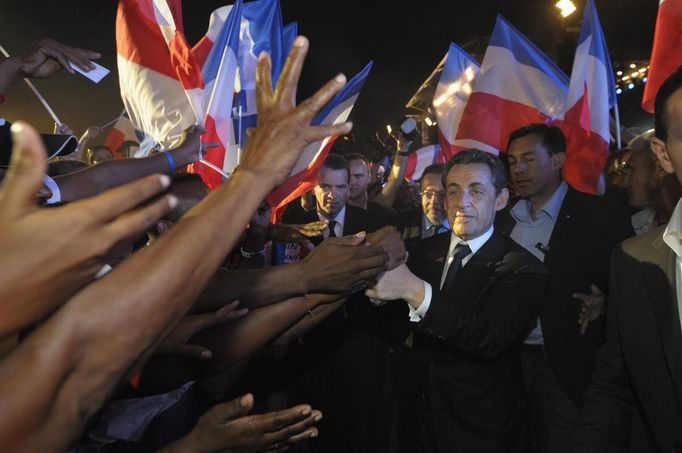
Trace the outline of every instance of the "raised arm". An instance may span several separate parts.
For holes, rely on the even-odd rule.
[[[169,233],[146,249],[134,255],[103,278],[87,287],[70,300],[0,364],[0,380],[6,396],[0,416],[0,443],[10,451],[63,451],[83,428],[87,420],[104,402],[134,362],[149,354],[160,338],[188,311],[194,300],[236,240],[259,203],[272,188],[286,179],[305,145],[328,136],[348,133],[351,125],[309,126],[311,119],[345,83],[342,75],[329,82],[311,98],[295,107],[295,91],[308,45],[306,38],[298,37],[293,46],[274,92],[270,80],[271,65],[268,57],[260,55],[257,73],[259,128],[245,151],[242,164],[229,181],[213,192],[183,218]]]

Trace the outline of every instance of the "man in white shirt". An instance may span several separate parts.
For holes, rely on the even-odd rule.
[[[585,396],[586,402],[581,415],[581,423],[573,439],[573,451],[583,453],[620,451],[643,452],[682,452],[682,337],[680,316],[682,299],[682,202],[678,202],[667,226],[662,226],[624,242],[614,253],[612,260],[607,319],[607,340],[597,356],[597,366]],[[655,135],[652,139],[652,148],[664,170],[682,180],[682,66],[661,85],[655,100]]]
[[[538,260],[512,240],[496,232],[493,226],[496,213],[507,205],[508,193],[504,166],[496,156],[477,150],[466,150],[449,160],[445,173],[445,208],[453,231],[426,238],[415,248],[408,264],[383,274],[375,286],[365,293],[370,297],[382,300],[402,299],[407,302],[415,331],[414,345],[416,350],[414,369],[424,364],[415,401],[407,405],[415,424],[405,441],[413,443],[405,451],[442,452],[457,450],[471,452],[528,452],[526,400],[524,396],[520,357],[522,343],[538,313],[546,282],[546,271]],[[400,369],[395,373],[407,373],[415,370]]]

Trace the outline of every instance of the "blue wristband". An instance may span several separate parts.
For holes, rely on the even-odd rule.
[[[169,167],[170,173],[174,173],[176,169],[175,163],[171,154],[169,150],[164,150],[163,153],[165,156],[167,160]]]

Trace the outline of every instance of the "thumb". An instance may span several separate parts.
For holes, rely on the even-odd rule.
[[[596,285],[591,285],[590,289],[591,289],[592,294],[596,296],[600,296],[604,294],[603,293]]]
[[[241,417],[249,413],[253,409],[254,399],[252,394],[246,394],[231,401],[214,406],[213,410],[215,410],[218,418],[224,422]]]
[[[208,349],[204,347],[197,345],[184,345],[180,348],[180,352],[182,356],[192,357],[201,360],[208,360],[212,358],[212,352]]]
[[[18,208],[35,204],[35,195],[42,186],[43,176],[46,169],[46,155],[44,146],[37,132],[29,124],[22,122],[13,123],[11,128],[13,144],[12,156],[9,170],[1,188],[10,208]]]
[[[335,239],[337,244],[354,246],[359,245],[364,241],[366,237],[366,233],[364,230],[353,235],[345,236]]]

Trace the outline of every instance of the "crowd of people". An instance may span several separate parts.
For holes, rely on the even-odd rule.
[[[268,54],[259,56],[257,71],[258,123],[231,178],[213,191],[184,168],[202,157],[201,126],[189,127],[180,146],[136,158],[139,144],[127,141],[117,150],[87,145],[103,131],[89,128],[69,155],[54,158],[50,142],[26,123],[0,121],[0,179],[0,338],[0,444],[5,452],[218,452],[222,451],[551,453],[558,452],[682,452],[682,206],[682,67],[662,85],[655,102],[655,131],[636,137],[626,148],[614,151],[604,170],[605,195],[580,193],[562,178],[567,142],[561,128],[531,123],[513,132],[500,157],[472,148],[457,153],[445,163],[428,166],[415,185],[404,178],[413,138],[395,135],[396,150],[384,179],[362,147],[332,150],[320,168],[314,189],[288,205],[275,224],[265,197],[287,178],[305,146],[329,136],[349,134],[352,123],[311,126],[311,120],[347,82],[340,74],[299,104],[295,94],[308,46],[307,38],[297,37],[274,89]],[[0,64],[0,103],[21,78],[45,78],[73,64],[87,72],[99,54],[45,39]]]

